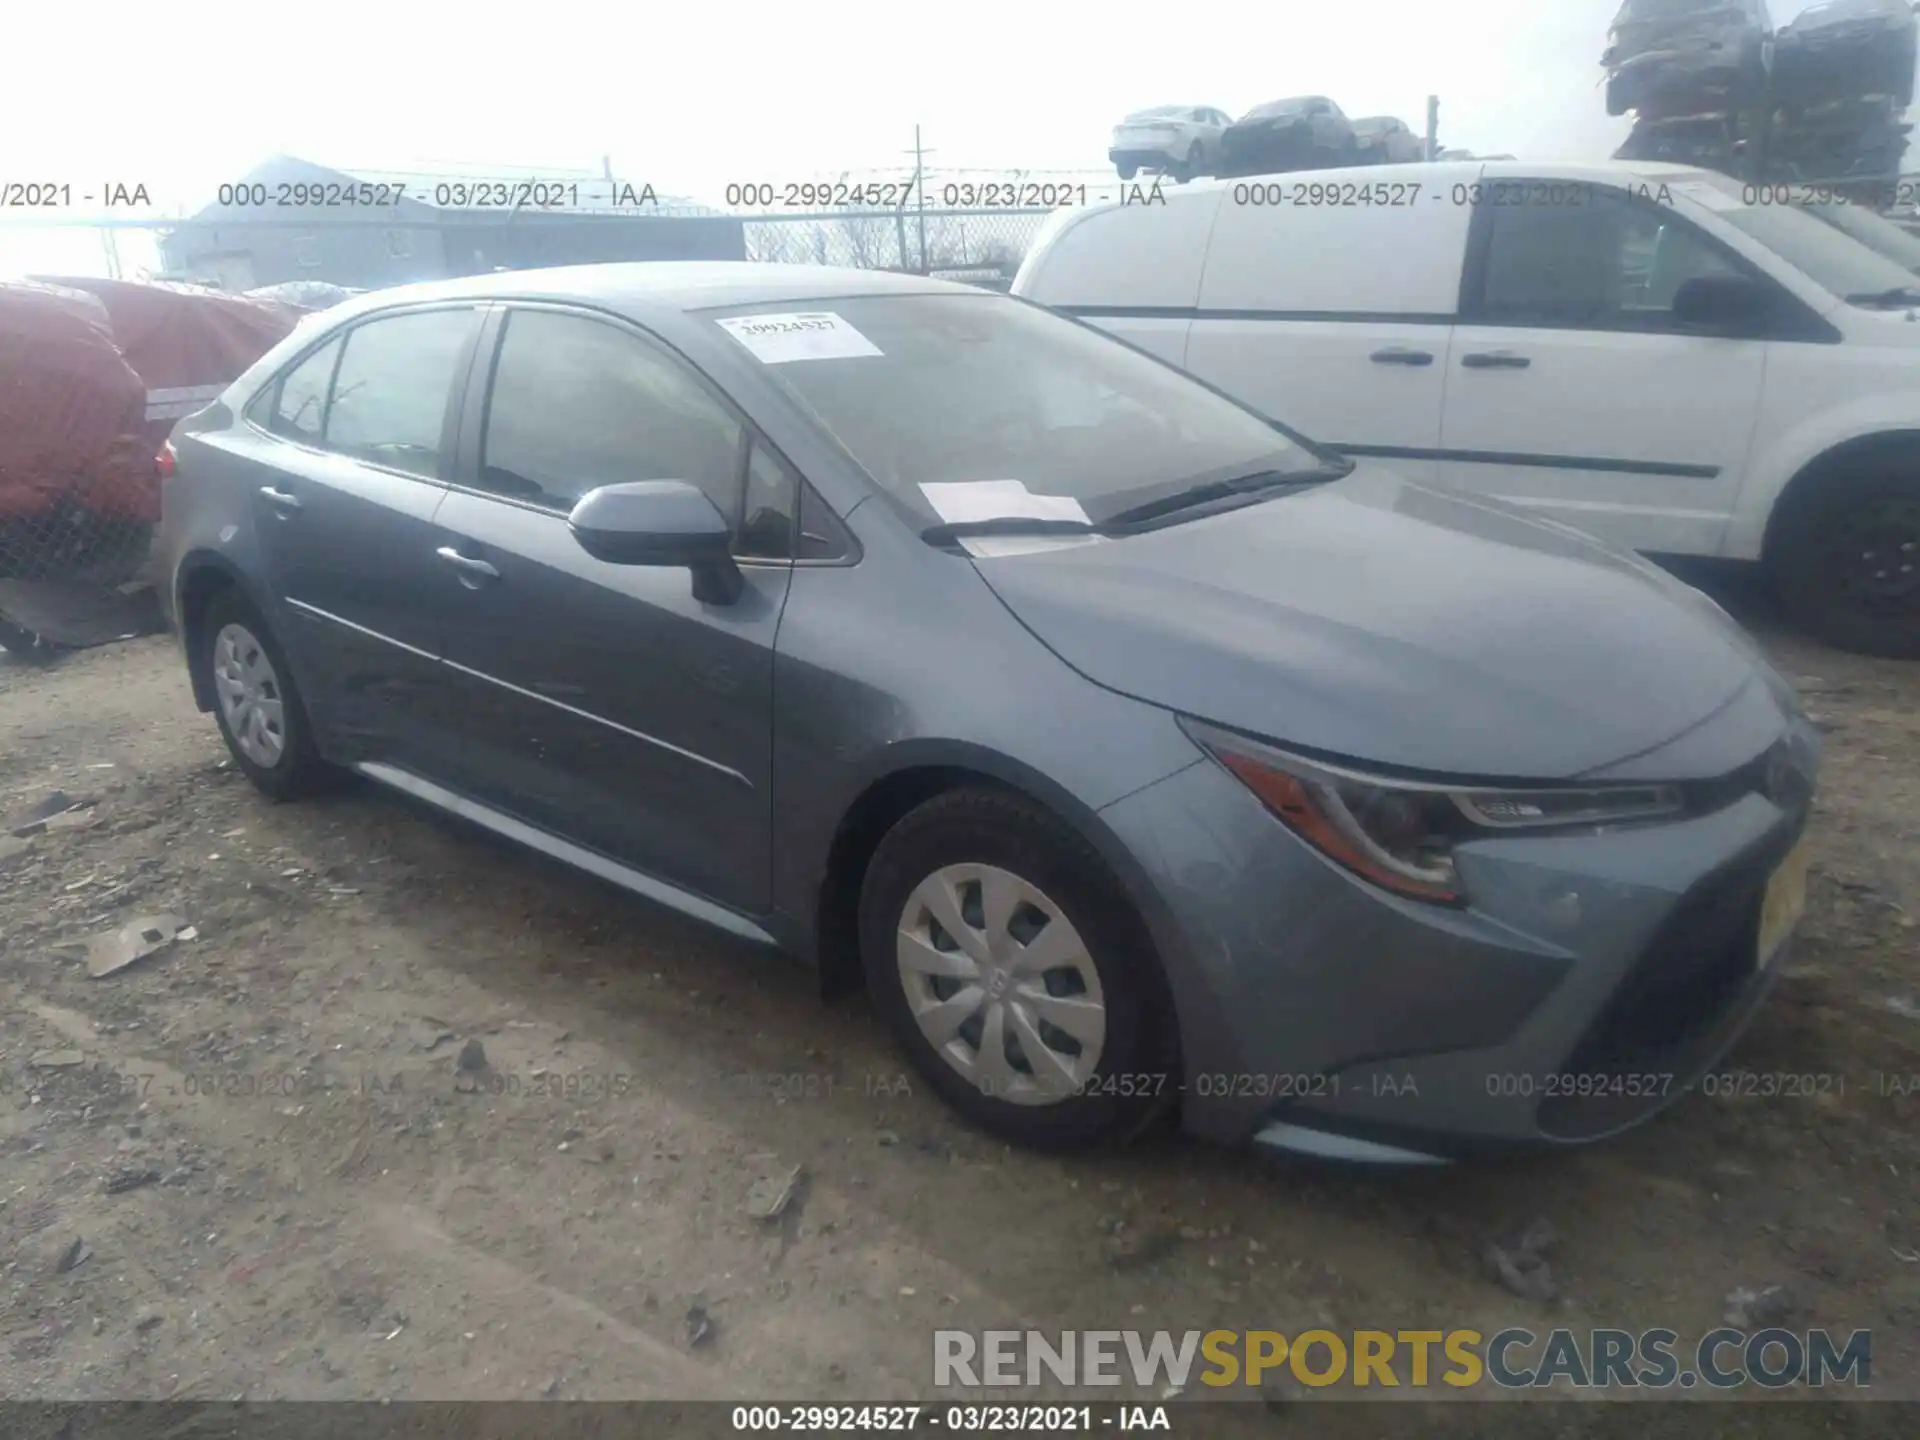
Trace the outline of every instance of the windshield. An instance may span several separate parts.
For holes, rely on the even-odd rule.
[[[1164,119],[1177,118],[1184,113],[1186,107],[1168,106],[1160,106],[1133,112],[1126,116],[1124,123],[1143,122]]]
[[[1076,322],[1021,301],[984,293],[871,296],[815,302],[806,320],[832,336],[792,358],[749,335],[742,342],[767,362],[766,374],[801,402],[875,481],[925,523],[1037,513],[1030,497],[1061,497],[1049,512],[1101,520],[1146,498],[1202,480],[1257,471],[1310,472],[1328,462],[1257,416],[1178,371]],[[717,321],[739,339],[744,316],[791,326],[795,304],[715,311]],[[970,491],[936,490],[937,509],[922,486],[978,487]]]
[[[1272,118],[1302,113],[1314,102],[1316,97],[1299,97],[1262,104],[1250,110],[1244,118],[1250,119]]]
[[[1869,247],[1878,254],[1916,274],[1920,274],[1920,237],[1864,207],[1841,202],[1828,202],[1804,206],[1812,214]]]
[[[1824,288],[1841,297],[1876,294],[1913,285],[1913,273],[1836,226],[1818,219],[1793,204],[1755,205],[1744,203],[1745,186],[1729,177],[1705,172],[1670,186],[1675,193],[1694,200],[1762,244]]]

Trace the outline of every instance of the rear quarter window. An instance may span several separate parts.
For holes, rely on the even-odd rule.
[[[1207,309],[1264,310],[1307,314],[1452,315],[1457,309],[1470,215],[1469,206],[1454,203],[1450,185],[1396,171],[1391,180],[1375,181],[1361,171],[1329,176],[1304,172],[1232,182],[1214,227],[1198,304]],[[1301,186],[1329,195],[1333,186],[1366,186],[1387,203],[1291,203]]]
[[[1042,254],[1019,292],[1025,297],[1050,306],[1192,307],[1197,301],[1209,236],[1226,191],[1217,189],[1171,191],[1173,186],[1161,187],[1168,202],[1115,206],[1072,216]]]

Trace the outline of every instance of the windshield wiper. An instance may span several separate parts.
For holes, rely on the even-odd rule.
[[[1867,308],[1889,309],[1920,305],[1920,291],[1912,287],[1900,286],[1879,292],[1851,294],[1844,297],[1848,303]]]
[[[1352,460],[1340,459],[1318,468],[1306,471],[1260,471],[1232,478],[1201,483],[1167,496],[1141,503],[1105,517],[1104,524],[1110,526],[1135,524],[1222,499],[1274,489],[1305,487],[1343,478],[1355,468]]]
[[[939,524],[922,530],[919,537],[930,543],[940,545],[951,544],[964,537],[1046,535],[1097,535],[1105,533],[1105,528],[1088,521],[1058,518],[1002,516]]]

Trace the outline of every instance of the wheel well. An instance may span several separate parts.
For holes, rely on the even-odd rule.
[[[234,578],[218,566],[204,565],[191,573],[181,588],[178,601],[178,623],[188,659],[190,679],[196,704],[201,711],[210,711],[215,703],[211,681],[200,659],[204,651],[202,629],[207,611],[216,596],[238,584]]]
[[[1794,475],[1778,497],[1769,516],[1762,547],[1762,564],[1771,568],[1792,526],[1818,493],[1819,484],[1836,474],[1877,461],[1904,458],[1920,466],[1920,431],[1894,431],[1862,437],[1842,443],[1816,457]]]

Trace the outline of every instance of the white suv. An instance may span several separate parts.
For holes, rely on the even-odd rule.
[[[1096,323],[1347,453],[1390,458],[1407,476],[1440,486],[1498,496],[1638,551],[1760,561],[1795,620],[1830,643],[1869,653],[1920,657],[1920,294],[1913,274],[1829,224],[1721,175],[1680,166],[1463,162],[1331,171],[1200,185],[1153,203],[1064,210],[1045,222],[1012,291]]]

